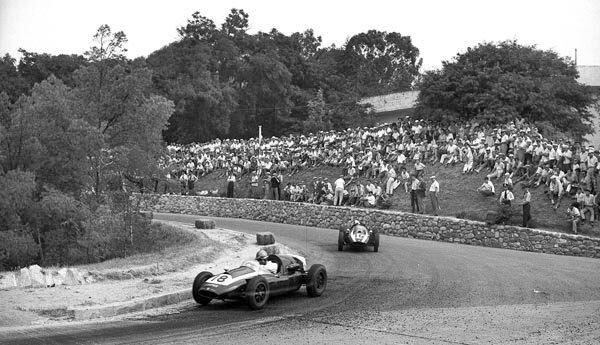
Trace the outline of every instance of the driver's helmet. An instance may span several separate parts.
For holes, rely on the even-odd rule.
[[[266,251],[261,249],[261,250],[258,251],[256,255],[256,260],[259,261],[266,260],[268,256],[267,252]]]

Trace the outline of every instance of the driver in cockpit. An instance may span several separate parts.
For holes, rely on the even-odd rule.
[[[267,260],[268,255],[265,250],[261,249],[257,253],[255,257],[255,261],[247,262],[243,265],[250,266],[261,274],[276,274],[278,267],[277,263]],[[255,263],[251,265],[251,263]],[[258,263],[258,265],[255,264]]]

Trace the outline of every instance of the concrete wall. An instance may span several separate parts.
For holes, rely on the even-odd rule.
[[[352,220],[358,219],[369,228],[378,228],[383,233],[388,235],[510,249],[566,255],[594,257],[600,258],[600,239],[583,236],[509,226],[489,226],[481,222],[445,217],[436,217],[393,211],[344,207],[337,207],[269,200],[235,199],[170,195],[144,197],[141,207],[156,212],[165,212],[246,219],[325,228],[340,229],[348,227]]]

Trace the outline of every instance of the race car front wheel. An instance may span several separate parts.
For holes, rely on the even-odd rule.
[[[375,236],[374,241],[374,252],[378,252],[380,240],[380,235],[381,234],[377,233],[373,236]]]
[[[343,251],[344,243],[344,233],[343,231],[339,231],[338,240],[338,251]]]
[[[212,298],[205,297],[199,294],[199,290],[202,285],[209,279],[213,276],[213,274],[209,272],[204,271],[204,272],[199,273],[196,277],[193,283],[193,287],[192,292],[193,297],[196,302],[202,305],[206,305],[210,303],[211,299]]]
[[[251,279],[248,283],[246,287],[246,298],[248,303],[251,308],[255,310],[262,309],[268,301],[270,292],[268,283],[265,278],[258,276]]]
[[[310,297],[316,297],[321,296],[325,289],[327,284],[327,273],[324,265],[316,264],[311,266],[308,272],[308,281],[306,285],[307,292]]]

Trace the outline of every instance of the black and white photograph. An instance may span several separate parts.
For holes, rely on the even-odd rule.
[[[600,344],[600,0],[374,0],[370,1],[180,0],[0,0],[0,344],[30,345],[205,344],[396,344],[457,345]]]

